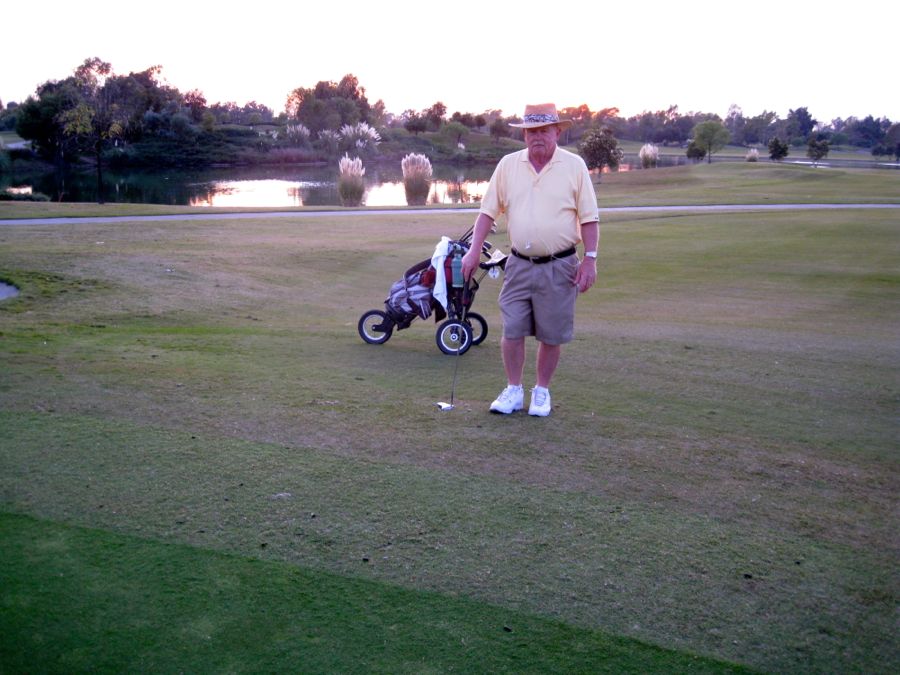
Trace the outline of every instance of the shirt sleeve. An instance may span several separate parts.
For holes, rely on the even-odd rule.
[[[480,212],[486,215],[495,221],[506,210],[504,204],[504,197],[502,187],[504,183],[502,179],[503,167],[505,159],[503,157],[495,168],[486,191],[482,199],[480,208]]]

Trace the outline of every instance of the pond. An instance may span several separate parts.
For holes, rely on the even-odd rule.
[[[0,301],[11,298],[16,297],[19,293],[19,289],[12,285],[0,282]]]
[[[226,207],[265,207],[336,206],[341,204],[336,185],[338,172],[335,166],[297,166],[241,167],[193,171],[104,171],[105,200],[109,202]],[[487,187],[494,164],[457,166],[436,164],[428,204],[466,204],[480,201]],[[13,188],[20,191],[44,193],[54,201],[79,202],[97,202],[96,174],[92,171],[44,175],[33,179],[30,184]],[[366,192],[364,204],[371,207],[406,206],[406,200],[399,162],[394,165],[370,163],[366,167]],[[852,166],[871,169],[874,162],[827,160],[819,166]],[[684,156],[662,155],[659,166],[683,165],[690,161]],[[619,170],[626,171],[641,169],[637,157],[627,155]],[[733,157],[714,157],[713,161],[736,161]],[[896,164],[880,164],[880,168],[897,168]],[[799,164],[809,160],[793,160]]]
[[[341,203],[337,188],[338,170],[332,166],[238,167],[194,171],[132,172],[104,171],[105,200],[109,202],[226,207],[266,207],[335,206]],[[435,167],[431,190],[428,204],[463,204],[481,201],[494,167],[486,166]],[[20,191],[39,192],[47,195],[54,201],[81,202],[97,202],[96,174],[92,171],[45,175],[33,178],[30,185],[14,188]],[[365,182],[366,188],[365,205],[381,207],[407,205],[400,167],[379,166],[374,164],[366,166]]]

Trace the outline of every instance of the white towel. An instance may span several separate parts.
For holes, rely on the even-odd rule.
[[[444,235],[436,246],[431,262],[432,267],[436,270],[435,282],[432,294],[446,311],[447,307],[447,299],[446,280],[444,263],[449,251],[450,238]]]

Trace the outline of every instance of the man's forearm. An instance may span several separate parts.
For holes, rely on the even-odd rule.
[[[594,222],[586,223],[581,226],[581,234],[585,252],[596,251],[598,250],[599,240],[599,223],[595,220]]]
[[[479,213],[474,226],[471,243],[471,248],[480,251],[485,240],[494,225],[494,221],[490,217],[483,213]]]

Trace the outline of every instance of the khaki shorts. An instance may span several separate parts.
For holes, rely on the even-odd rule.
[[[503,337],[513,340],[533,335],[541,342],[553,345],[563,344],[572,341],[574,333],[574,315],[577,292],[575,278],[578,265],[577,254],[538,265],[510,254],[505,269],[504,281],[499,299],[503,328]]]

